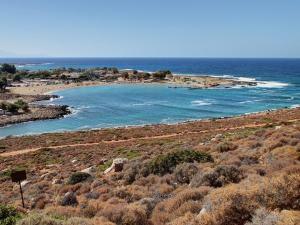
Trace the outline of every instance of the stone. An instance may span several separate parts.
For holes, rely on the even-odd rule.
[[[114,159],[112,164],[109,168],[104,171],[104,174],[106,174],[110,172],[111,172],[114,168],[115,172],[119,172],[122,171],[125,163],[129,161],[128,160],[127,158],[117,158],[115,159]]]
[[[27,186],[27,185],[31,183],[31,181],[25,180],[21,182],[21,187],[23,188]]]
[[[60,200],[59,204],[62,206],[77,206],[78,204],[77,198],[75,193],[73,192],[67,192],[61,200]]]
[[[60,179],[53,179],[52,184],[53,185],[57,184],[61,184],[64,182]]]

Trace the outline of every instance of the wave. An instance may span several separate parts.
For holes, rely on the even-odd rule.
[[[201,106],[212,105],[212,102],[207,101],[203,100],[195,100],[191,102],[192,105],[197,106]]]
[[[163,104],[168,103],[168,101],[145,101],[147,102],[135,103],[130,104],[130,106],[149,106]]]
[[[252,87],[270,88],[283,88],[287,86],[290,86],[288,85],[290,84],[276,81],[259,81],[255,79],[257,78],[245,77],[237,77],[231,76],[232,79],[239,81],[244,82],[256,83],[257,85]],[[231,75],[224,75],[226,76],[230,76]]]
[[[291,105],[290,108],[292,109],[299,108],[300,106],[300,104],[293,104],[295,105]]]
[[[239,102],[237,103],[244,104],[257,102],[264,101],[264,99],[257,99],[255,100],[248,100]]]
[[[14,65],[18,68],[21,68],[31,66],[29,67],[35,66],[50,65],[55,64],[53,63],[47,62],[45,63],[26,63],[22,64],[24,63],[20,64],[16,64]]]
[[[280,82],[276,81],[260,81],[255,78],[243,76],[239,77],[231,75],[226,75],[204,75],[218,78],[223,78],[232,79],[237,81],[255,83],[258,85],[254,86],[250,86],[253,87],[270,88],[283,88],[290,85],[289,83]],[[192,75],[190,74],[177,74],[180,75]],[[235,86],[235,88],[240,88],[240,86]],[[194,75],[196,75],[195,73]]]

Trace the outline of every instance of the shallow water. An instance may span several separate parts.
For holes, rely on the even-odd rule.
[[[244,77],[238,79],[254,79],[267,82],[261,82],[258,87],[244,88],[225,88],[203,89],[170,88],[166,85],[112,85],[97,87],[84,87],[55,92],[63,98],[45,102],[47,104],[65,104],[71,106],[73,113],[61,119],[41,121],[37,121],[13,125],[0,129],[0,137],[11,135],[19,135],[63,131],[122,126],[166,123],[170,124],[190,120],[232,116],[278,108],[295,106],[300,103],[299,79],[300,69],[300,60],[296,61],[277,61],[273,62],[274,67],[272,67],[269,61],[256,61],[255,63],[260,69],[253,66],[253,74],[263,71],[260,75],[247,76],[237,73],[238,69],[231,65],[239,65],[240,70],[244,65],[249,71],[254,62],[250,61],[228,61],[232,68],[232,74],[228,69],[228,65],[224,62],[216,61],[215,70],[209,69],[215,72],[208,73],[220,76],[227,75],[238,77]],[[179,65],[183,65],[182,61],[177,65],[173,60],[164,64],[164,68],[170,68],[173,72],[184,73],[189,72]],[[199,74],[206,70],[197,63],[204,64],[209,68],[204,62],[184,59],[188,65],[194,65],[189,73],[194,73],[196,67]],[[224,75],[216,72],[222,69],[223,64]],[[57,64],[44,64],[47,69],[50,65],[53,67]],[[149,66],[144,70],[155,70],[155,68],[150,69]],[[79,64],[83,67],[87,67],[87,65]],[[43,66],[38,63],[38,67]]]

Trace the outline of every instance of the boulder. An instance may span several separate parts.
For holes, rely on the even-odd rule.
[[[60,179],[53,179],[52,184],[53,185],[57,184],[61,184],[64,182]]]
[[[25,180],[21,182],[21,187],[23,188],[27,186],[27,185],[31,183],[31,181]]]
[[[115,159],[114,159],[112,164],[109,168],[104,171],[104,174],[106,174],[114,170],[115,172],[119,172],[122,171],[125,163],[129,161],[128,160],[127,158],[117,158]]]
[[[59,202],[60,205],[63,206],[77,206],[78,204],[77,198],[75,193],[73,192],[67,192],[64,196]]]

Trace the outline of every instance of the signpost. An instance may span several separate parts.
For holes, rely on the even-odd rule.
[[[27,176],[26,178],[26,171],[24,170],[20,170],[18,171],[12,171],[11,176],[12,182],[16,182],[19,183],[21,196],[22,200],[23,209],[24,208],[25,208],[24,200],[23,195],[22,187],[21,185],[21,181],[26,180]]]

